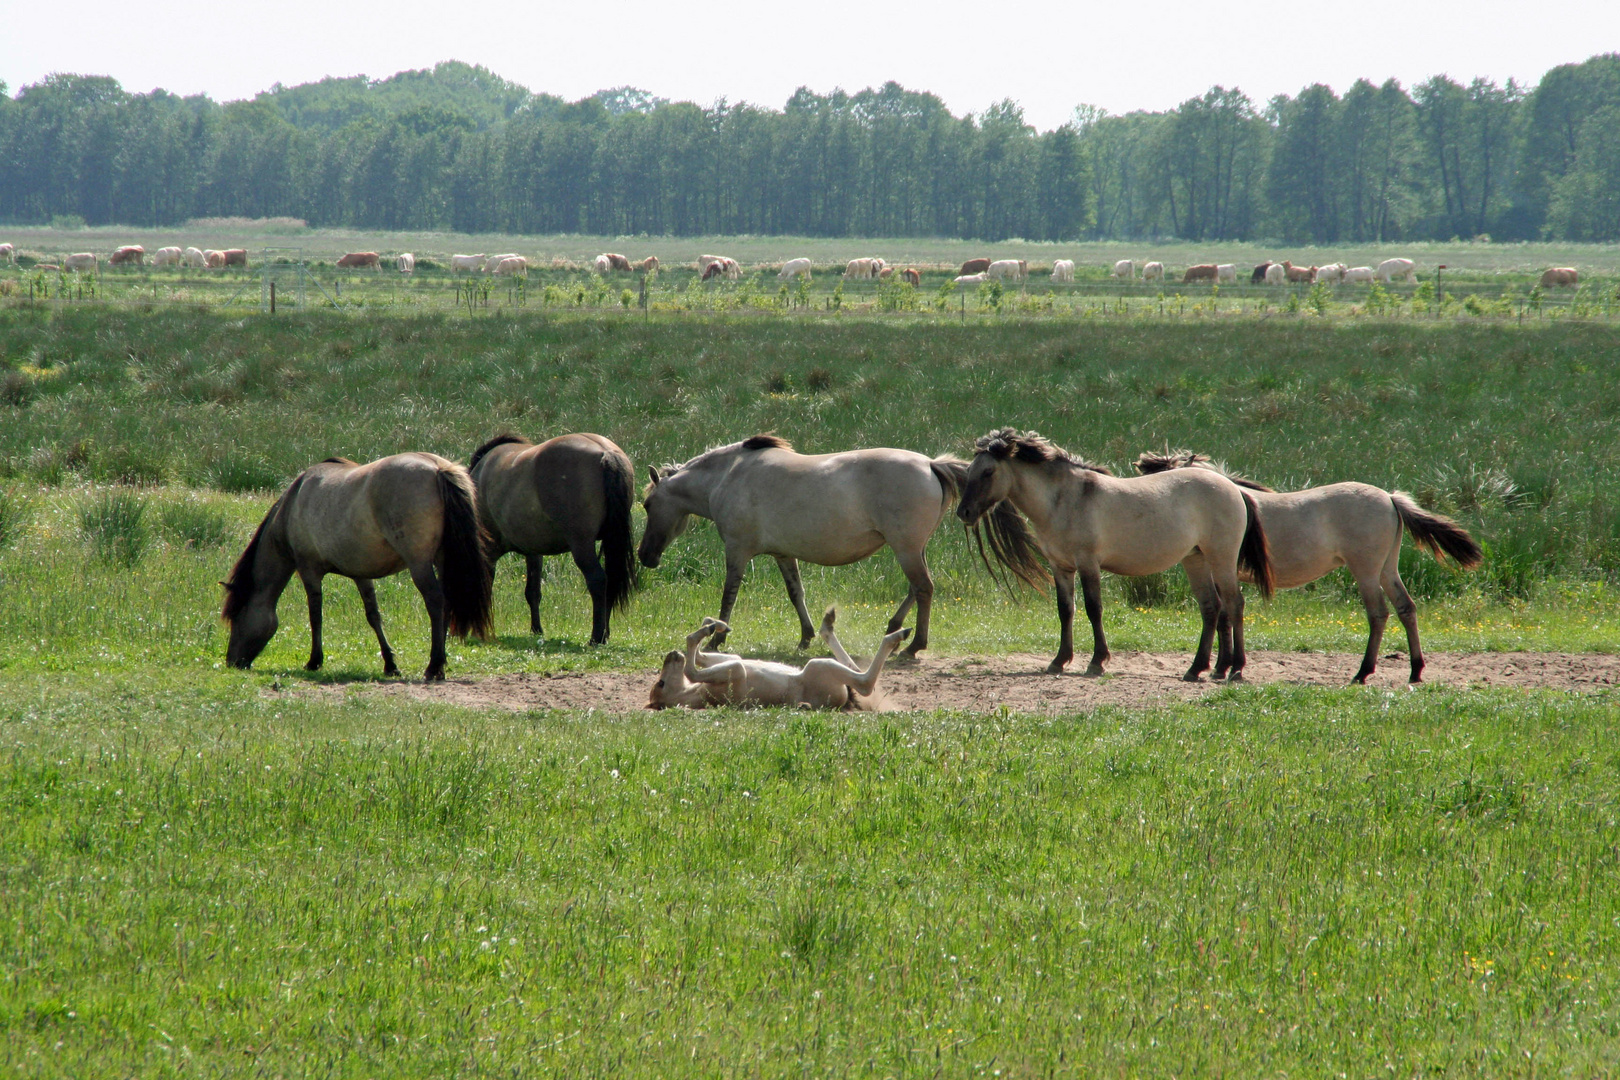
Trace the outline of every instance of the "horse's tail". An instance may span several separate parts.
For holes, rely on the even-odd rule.
[[[938,480],[943,490],[942,504],[947,506],[960,498],[965,485],[969,463],[950,455],[943,455],[930,461],[930,467],[933,474]]]
[[[1269,544],[1260,518],[1256,501],[1247,491],[1241,491],[1246,509],[1247,523],[1238,554],[1238,568],[1248,572],[1264,598],[1270,600],[1274,591],[1274,579]]]
[[[997,577],[985,550],[985,534],[989,537],[990,551],[999,563],[1032,587],[1043,592],[1051,576],[1037,556],[1038,547],[1026,521],[1009,500],[1003,500],[995,505],[971,530],[976,540],[981,560],[993,578]]]
[[[440,549],[443,560],[442,583],[444,593],[448,632],[461,637],[471,634],[487,639],[492,629],[492,568],[487,556],[489,539],[479,520],[473,484],[467,471],[458,465],[446,463],[438,471],[438,484],[443,506],[443,530]]]
[[[1481,547],[1464,528],[1448,517],[1424,510],[1407,492],[1394,491],[1390,497],[1400,519],[1417,546],[1427,550],[1437,559],[1442,560],[1449,555],[1464,569],[1472,569],[1480,565],[1483,555]]]
[[[639,585],[631,514],[634,497],[634,476],[632,463],[623,453],[615,450],[604,453],[601,463],[605,505],[606,509],[599,536],[607,583],[606,601],[611,608],[627,609],[632,593]]]

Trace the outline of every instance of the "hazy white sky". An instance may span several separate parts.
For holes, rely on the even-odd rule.
[[[1217,84],[1240,87],[1258,102],[1321,81],[1341,92],[1357,77],[1413,83],[1440,72],[1464,82],[1477,75],[1534,82],[1549,67],[1620,49],[1620,0],[1475,0],[1443,3],[1420,0],[1204,0],[1023,2],[678,3],[668,0],[579,3],[325,2],[232,3],[228,0],[74,1],[0,0],[0,75],[12,92],[53,72],[109,74],[135,92],[159,87],[226,100],[248,97],[278,81],[289,85],[331,75],[383,76],[452,58],[483,65],[530,88],[573,99],[626,82],[671,99],[709,103],[720,97],[778,108],[797,87],[856,90],[890,80],[940,95],[954,112],[977,111],[1006,96],[1023,104],[1028,119],[1043,129],[1062,123],[1077,103],[1097,104],[1113,112],[1168,108]]]

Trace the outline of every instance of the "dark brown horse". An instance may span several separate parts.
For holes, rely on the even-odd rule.
[[[324,660],[321,633],[322,578],[331,572],[354,578],[382,654],[386,675],[399,674],[395,659],[384,634],[372,580],[408,570],[426,605],[431,624],[431,654],[424,676],[428,681],[444,678],[446,634],[487,636],[490,620],[490,582],[472,482],[461,466],[430,453],[406,453],[362,465],[337,457],[305,469],[273,504],[229,575],[222,616],[230,627],[227,661],[234,667],[248,668],[277,630],[276,603],[295,571],[306,589],[312,641],[308,670],[319,670]]]
[[[520,552],[527,560],[525,596],[529,604],[533,634],[542,634],[539,612],[544,556],[570,553],[585,579],[593,604],[591,644],[603,644],[609,639],[611,610],[626,608],[637,582],[631,512],[634,495],[634,475],[631,461],[615,443],[599,434],[582,433],[559,436],[537,445],[518,435],[502,434],[481,445],[471,457],[470,472],[477,487],[479,515],[491,538],[488,553],[491,567],[506,552]]]

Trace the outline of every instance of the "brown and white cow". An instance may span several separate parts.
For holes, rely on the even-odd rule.
[[[905,281],[914,286],[920,286],[920,272],[914,268],[904,268],[899,271],[900,275]]]
[[[1563,286],[1573,287],[1578,285],[1578,272],[1576,268],[1570,267],[1557,267],[1546,270],[1540,278],[1540,285],[1544,288],[1548,287]]]
[[[143,264],[145,253],[144,247],[140,245],[126,245],[117,248],[111,254],[108,259],[109,266],[114,266],[132,263],[138,266]]]
[[[659,267],[659,261],[656,255],[650,255],[637,264],[637,269],[643,272],[649,272],[655,270]]]
[[[380,273],[380,255],[376,252],[350,252],[340,257],[335,264],[337,268],[361,269],[370,267]]]
[[[969,276],[987,272],[993,260],[989,258],[973,258],[965,261],[959,271],[959,276]]]
[[[222,268],[226,265],[225,260],[225,251],[214,249],[205,249],[203,252],[205,266],[210,269],[217,269]]]
[[[1286,259],[1282,264],[1288,283],[1311,283],[1314,279],[1316,267],[1312,266],[1308,268],[1295,266]]]
[[[1213,281],[1217,280],[1218,269],[1216,264],[1196,264],[1188,267],[1184,273],[1183,283],[1205,280]]]
[[[630,272],[632,268],[629,258],[620,253],[604,253],[598,257],[598,262],[606,260],[609,271]]]

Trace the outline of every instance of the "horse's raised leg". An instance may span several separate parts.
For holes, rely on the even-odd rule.
[[[726,578],[723,588],[719,621],[728,624],[728,629],[714,636],[712,644],[717,648],[723,645],[729,634],[729,627],[732,612],[740,586],[745,575],[752,556],[743,556],[739,553],[734,553],[728,548],[726,556],[727,564]]]
[[[367,621],[377,638],[383,659],[385,676],[397,676],[399,672],[394,655],[385,636],[373,581],[369,579],[354,579],[363,604]]]
[[[801,640],[798,647],[802,650],[807,648],[815,636],[815,629],[810,620],[806,605],[800,572],[797,560],[791,557],[777,556],[776,561],[785,584],[790,599],[798,615],[801,632]]]
[[[526,562],[525,598],[529,607],[531,618],[531,633],[538,636],[543,634],[539,611],[542,593],[542,584],[544,573],[543,557],[535,555],[527,555]]]
[[[1369,638],[1362,663],[1351,683],[1362,684],[1375,672],[1380,648],[1389,612],[1380,583],[1370,575],[1364,577],[1357,573],[1356,578],[1359,591],[1366,611],[1369,628]]]
[[[1112,656],[1107,646],[1102,624],[1102,601],[1100,571],[1093,569],[1084,569],[1079,571],[1084,607],[1092,629],[1094,642],[1093,654],[1085,674],[1089,676],[1100,676],[1104,671],[1104,666]],[[1072,657],[1073,580],[1071,575],[1062,575],[1060,579],[1067,578],[1067,614],[1060,654]],[[1061,617],[1065,604],[1063,587],[1059,586],[1059,606]]]
[[[901,652],[901,657],[912,658],[928,647],[932,597],[934,588],[924,549],[919,548],[915,551],[895,551],[896,558],[909,583],[908,595],[889,622],[886,632],[891,634],[900,630],[910,605],[915,602],[917,609],[915,635],[909,647]]]
[[[1232,661],[1230,624],[1214,579],[1202,554],[1197,552],[1183,560],[1190,588],[1198,604],[1202,621],[1200,639],[1192,664],[1183,677],[1183,681],[1196,682],[1209,668],[1211,643],[1218,640],[1218,653],[1213,679],[1225,679]]]
[[[607,577],[598,557],[594,540],[587,540],[581,543],[571,543],[571,552],[574,562],[584,577],[592,602],[592,630],[590,645],[606,644],[610,633],[610,612],[607,596]]]
[[[322,643],[322,582],[324,574],[319,571],[300,567],[298,572],[306,593],[311,634],[311,651],[305,670],[317,671],[322,668],[324,661],[324,653]]]
[[[1416,606],[1398,573],[1398,547],[1386,564],[1381,579],[1382,590],[1388,595],[1398,617],[1406,631],[1410,663],[1410,683],[1420,683],[1425,663],[1420,642],[1416,614]]]
[[[428,562],[410,568],[411,577],[422,597],[430,619],[431,633],[430,657],[428,665],[424,672],[424,681],[439,681],[445,678],[446,648],[446,633],[445,596],[438,576],[432,563]]]

